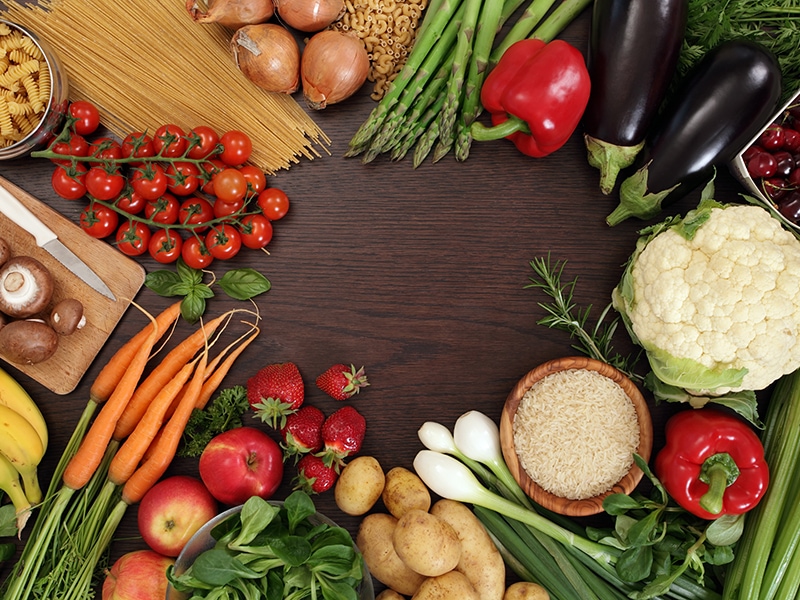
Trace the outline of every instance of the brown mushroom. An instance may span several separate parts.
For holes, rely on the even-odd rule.
[[[0,310],[10,317],[25,318],[43,311],[51,299],[54,287],[54,281],[48,269],[36,259],[26,256],[18,256],[9,259],[0,271]]]
[[[10,247],[8,243],[4,238],[0,238],[0,267],[4,264],[10,259],[11,255],[11,251]]]
[[[40,320],[17,320],[6,324],[0,331],[0,351],[9,361],[20,364],[36,364],[48,359],[54,354],[58,347],[58,334],[47,324]]]
[[[84,313],[84,308],[81,302],[74,298],[67,298],[57,303],[51,313],[50,324],[55,331],[60,335],[70,335],[85,326],[86,320]]]

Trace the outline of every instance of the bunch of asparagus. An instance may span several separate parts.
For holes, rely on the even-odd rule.
[[[462,161],[468,157],[472,140],[470,128],[481,112],[480,91],[485,77],[507,48],[517,41],[530,37],[551,41],[589,5],[592,0],[564,0],[554,9],[557,0],[535,0],[515,17],[525,0],[431,0],[404,66],[384,96],[352,138],[346,156],[363,155],[362,162],[370,162],[382,153],[391,153],[392,160],[401,160],[414,147],[413,166],[418,167],[433,150],[433,162],[439,161],[453,149],[457,160]],[[497,44],[497,37],[504,26],[511,18],[517,18],[513,25]]]

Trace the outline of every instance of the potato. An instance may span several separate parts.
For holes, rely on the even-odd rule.
[[[430,512],[450,525],[455,531],[461,543],[461,556],[455,570],[464,574],[470,581],[482,600],[502,600],[505,591],[506,575],[505,562],[480,521],[467,506],[457,501],[442,499],[434,504]]]
[[[384,488],[385,476],[379,461],[373,457],[364,455],[356,458],[349,462],[342,471],[335,486],[334,493],[335,501],[340,510],[350,515],[363,515],[371,509],[380,497]]]
[[[550,596],[546,589],[540,585],[532,582],[517,582],[508,587],[502,600],[549,600]]]
[[[398,519],[407,511],[413,509],[428,511],[431,505],[431,499],[430,492],[420,478],[413,472],[402,467],[394,467],[386,473],[385,485],[382,495],[383,502],[389,512]]]
[[[366,564],[373,577],[385,585],[401,594],[410,595],[414,594],[424,580],[424,576],[414,571],[403,562],[397,554],[392,543],[393,534],[397,524],[397,519],[387,513],[372,513],[363,518],[356,537],[356,545],[362,553]]]
[[[398,521],[393,533],[393,542],[396,553],[408,567],[420,574],[430,577],[436,577],[456,568],[461,555],[461,544],[455,531],[449,524],[434,515],[419,509],[413,509],[406,512]]]
[[[375,600],[405,600],[405,597],[394,590],[387,588],[375,597]]]
[[[479,595],[465,575],[457,571],[451,571],[439,576],[426,579],[419,588],[417,592],[413,595],[412,600],[479,600]]]

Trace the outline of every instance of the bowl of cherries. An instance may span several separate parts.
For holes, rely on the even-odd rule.
[[[800,230],[800,92],[787,103],[783,107],[732,162],[731,169],[736,177],[744,184],[750,194],[773,211],[780,219],[793,228]]]

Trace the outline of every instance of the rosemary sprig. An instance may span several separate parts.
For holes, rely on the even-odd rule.
[[[678,73],[685,74],[706,51],[722,42],[736,38],[744,38],[760,43],[770,49],[778,59],[783,77],[784,101],[788,100],[800,87],[800,55],[797,51],[800,38],[800,8],[795,0],[764,0],[756,3],[751,0],[689,0],[685,39],[678,66]]]
[[[600,314],[593,327],[587,328],[592,304],[582,309],[575,304],[573,297],[578,277],[567,283],[562,282],[563,271],[567,261],[557,261],[552,264],[549,255],[545,258],[540,257],[532,260],[530,265],[536,276],[528,278],[532,282],[524,287],[541,290],[553,300],[548,303],[536,303],[548,313],[536,323],[550,328],[566,332],[578,342],[571,347],[595,359],[610,364],[635,381],[644,379],[632,371],[638,357],[623,356],[613,350],[613,338],[619,322],[619,316],[608,322],[604,322],[612,306],[610,302]]]

